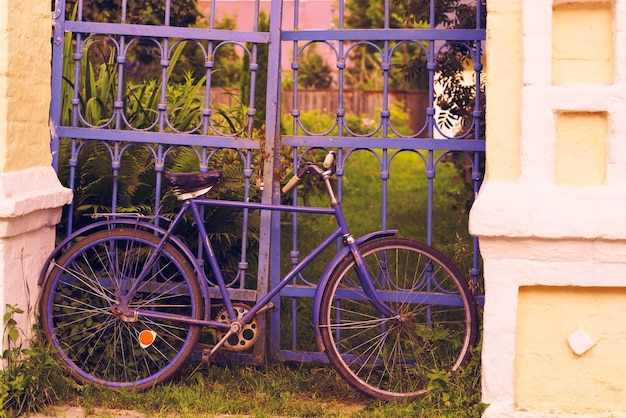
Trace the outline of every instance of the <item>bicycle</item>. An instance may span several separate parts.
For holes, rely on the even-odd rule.
[[[207,199],[205,195],[220,180],[221,172],[165,174],[183,204],[166,228],[157,225],[152,217],[100,214],[104,219],[76,234],[83,234],[75,243],[70,236],[56,248],[42,274],[43,286],[40,308],[43,334],[71,375],[80,382],[119,388],[145,389],[171,378],[191,355],[205,326],[216,330],[216,342],[207,354],[211,359],[219,349],[241,350],[253,347],[259,334],[259,316],[276,307],[271,300],[326,248],[340,239],[344,245],[328,265],[319,282],[313,304],[313,326],[319,351],[326,352],[330,363],[353,388],[371,397],[388,400],[413,398],[425,393],[432,370],[456,370],[467,360],[477,339],[478,319],[474,298],[463,275],[446,256],[426,244],[397,236],[394,230],[374,232],[356,239],[349,231],[341,204],[336,197],[330,180],[336,170],[335,155],[331,150],[321,166],[307,162],[282,189],[286,194],[308,173],[321,177],[330,201],[330,207],[291,206]],[[277,285],[254,303],[246,304],[232,300],[203,221],[202,208],[209,205],[264,210],[334,215],[337,227],[280,280]],[[217,315],[212,307],[206,274],[190,250],[174,233],[185,215],[190,211],[202,239],[200,243],[221,297],[221,309]]]

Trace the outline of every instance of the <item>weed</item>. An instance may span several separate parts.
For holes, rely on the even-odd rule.
[[[24,310],[12,305],[7,304],[3,319],[6,348],[2,353],[4,367],[0,371],[0,417],[4,417],[35,412],[48,405],[57,404],[64,401],[76,385],[64,372],[54,358],[50,350],[43,344],[38,336],[38,329],[34,328],[32,337],[26,338],[24,332],[18,328],[15,316],[25,314]]]
[[[481,374],[480,357],[480,348],[478,347],[473,349],[472,356],[469,362],[463,367],[452,373],[444,370],[433,370],[429,377],[428,392],[423,400],[430,404],[432,409],[438,411],[438,417],[458,417],[460,414],[467,417],[480,417],[486,408],[486,405],[481,403],[481,385],[480,378]]]

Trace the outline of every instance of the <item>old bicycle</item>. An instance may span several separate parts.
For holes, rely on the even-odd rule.
[[[221,172],[165,174],[183,204],[165,228],[147,218],[107,215],[83,237],[69,245],[67,240],[53,253],[43,274],[43,287],[40,308],[43,334],[71,375],[79,381],[112,387],[145,389],[172,377],[193,352],[203,327],[215,328],[217,339],[207,354],[210,359],[220,350],[247,349],[255,343],[259,334],[259,317],[274,306],[272,300],[308,265],[329,246],[341,239],[344,246],[332,260],[320,278],[313,304],[313,323],[317,345],[340,375],[354,388],[369,396],[387,400],[410,398],[424,393],[432,370],[455,370],[463,364],[477,338],[477,312],[473,296],[463,275],[447,257],[424,243],[395,236],[395,231],[378,231],[356,239],[349,231],[341,205],[336,197],[330,180],[335,172],[334,152],[329,152],[321,167],[307,162],[282,190],[287,193],[306,174],[315,174],[321,178],[330,201],[330,207],[289,206],[207,199],[203,197],[220,179]],[[282,278],[267,294],[249,305],[232,299],[203,221],[202,209],[211,206],[333,215],[337,227]],[[205,271],[191,251],[175,234],[187,213],[192,215],[201,240],[200,244],[221,298],[219,313],[212,309],[210,291]]]

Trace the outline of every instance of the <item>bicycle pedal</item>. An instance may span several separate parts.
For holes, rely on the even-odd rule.
[[[208,349],[203,349],[202,352],[201,361],[201,365],[208,367],[210,366],[210,350]]]
[[[201,365],[208,367],[210,366],[211,362],[211,349],[208,347],[204,348],[203,347],[201,358]]]

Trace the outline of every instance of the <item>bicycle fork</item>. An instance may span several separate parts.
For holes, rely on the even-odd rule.
[[[355,260],[355,271],[365,294],[372,305],[385,316],[391,318],[397,317],[399,315],[379,298],[374,287],[374,280],[366,264],[353,236],[351,234],[343,239],[349,248]],[[380,268],[382,276],[386,278],[386,266],[378,264],[378,268]]]
[[[359,249],[359,245],[355,238],[349,230],[341,205],[335,196],[328,176],[323,177],[331,200],[331,206],[334,210],[336,219],[338,224],[342,230],[347,231],[343,236],[344,245],[348,247],[355,260],[356,267],[355,271],[365,294],[374,307],[384,315],[390,318],[397,317],[397,313],[387,306],[378,296],[374,287],[374,281]],[[378,267],[385,277],[386,266],[379,265]]]

